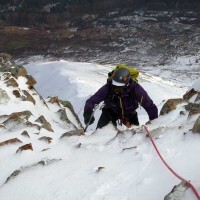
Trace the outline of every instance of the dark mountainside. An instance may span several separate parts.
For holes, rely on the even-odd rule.
[[[112,0],[108,1],[90,0],[28,0],[1,0],[0,9],[0,52],[6,52],[11,54],[16,58],[25,58],[29,56],[41,55],[45,58],[62,58],[77,61],[83,61],[103,63],[113,63],[124,62],[128,64],[139,63],[142,65],[163,65],[176,60],[178,56],[199,55],[200,47],[200,0]]]

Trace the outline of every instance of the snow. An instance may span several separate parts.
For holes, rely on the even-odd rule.
[[[193,55],[195,56],[181,56],[179,57],[175,60],[170,63],[172,64],[167,64],[167,65],[152,67],[154,66],[145,67],[145,72],[148,72],[155,76],[171,82],[175,84],[179,87],[181,87],[186,88],[191,87],[191,83],[199,79],[200,73],[200,69],[199,56],[197,55]],[[143,68],[141,65],[141,69],[143,72]]]
[[[63,123],[56,113],[60,108],[56,105],[48,103],[48,108],[43,104],[38,96],[33,96],[36,100],[36,106],[27,101],[23,102],[12,96],[12,87],[6,87],[4,83],[0,81],[1,88],[7,91],[10,98],[8,105],[0,104],[1,115],[29,109],[33,114],[29,120],[33,122],[42,114],[50,123],[55,132],[49,132],[43,128],[38,136],[32,127],[12,127],[8,130],[1,128],[0,142],[10,138],[18,137],[24,143],[32,143],[34,151],[27,151],[15,154],[20,144],[10,145],[0,148],[0,200],[14,200],[55,200],[124,200],[136,199],[141,200],[161,200],[180,182],[162,163],[142,127],[133,127],[136,133],[129,129],[121,128],[125,130],[123,134],[116,136],[117,131],[111,124],[91,134],[96,125],[90,126],[85,136],[75,136],[59,139],[62,134],[72,129],[72,127]],[[52,62],[33,62],[26,65],[26,69],[37,81],[36,89],[43,97],[56,96],[63,100],[69,100],[72,104],[82,123],[83,110],[86,99],[96,92],[106,81],[108,72],[112,70],[114,66],[105,66],[89,63],[78,63],[61,60]],[[198,134],[193,134],[190,130],[198,116],[194,115],[190,118],[185,115],[180,115],[180,111],[184,111],[184,104],[179,104],[177,109],[153,121],[148,127],[163,157],[175,171],[186,179],[191,181],[199,192],[200,190],[200,175],[198,153],[200,149],[200,138]],[[181,98],[188,88],[181,86],[184,82],[175,81],[151,74],[149,68],[147,71],[143,70],[138,81],[147,91],[160,110],[165,101],[170,98]],[[5,184],[6,179],[15,171],[23,167],[32,165],[44,159],[62,159],[49,165],[43,166],[39,165],[29,168],[25,168],[23,172]],[[183,195],[182,200],[196,200],[195,196],[189,188]],[[148,119],[146,112],[142,109],[138,109],[140,123],[144,124]],[[19,77],[17,81],[22,89],[27,89],[25,78]],[[37,139],[43,136],[53,137],[53,142],[49,144]],[[70,119],[77,127],[78,124],[70,111],[66,110]],[[21,136],[23,130],[30,132],[31,138]],[[100,110],[95,115],[97,123]],[[193,86],[198,88],[199,80]],[[42,152],[46,147],[51,149]],[[161,67],[158,72],[162,73]]]
[[[191,87],[192,88],[196,91],[200,91],[200,78],[196,80]]]

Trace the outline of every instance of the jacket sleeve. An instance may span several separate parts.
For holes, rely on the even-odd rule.
[[[136,99],[140,104],[146,111],[148,114],[150,120],[152,120],[156,118],[158,118],[158,109],[156,105],[154,104],[152,100],[147,93],[143,88],[143,87],[138,84],[135,87],[135,93]]]
[[[86,101],[84,109],[84,112],[92,112],[94,108],[95,104],[99,104],[100,102],[104,101],[107,96],[109,92],[109,86],[110,85],[106,84],[100,88],[97,92],[88,99]]]

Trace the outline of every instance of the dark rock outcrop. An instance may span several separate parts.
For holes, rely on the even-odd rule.
[[[35,121],[41,123],[41,128],[43,128],[51,132],[55,132],[54,131],[52,128],[50,123],[46,120],[44,116],[41,116]]]
[[[18,91],[20,90],[13,90],[13,94],[16,98],[20,98],[21,96],[20,92]]]
[[[185,92],[187,93],[183,95],[183,99],[187,101],[196,94],[197,94],[197,90],[196,92],[193,88],[187,92]]]
[[[25,137],[30,138],[30,137],[27,131],[24,131],[20,134]]]
[[[17,138],[12,138],[14,139],[5,140],[7,141],[0,142],[0,147],[3,146],[11,144],[22,143],[22,141]]]
[[[31,143],[27,144],[26,144],[20,147],[19,148],[16,152],[17,153],[23,151],[29,150],[33,151],[33,148]]]
[[[189,116],[194,115],[200,113],[200,103],[188,103],[185,107],[186,110],[189,111]]]

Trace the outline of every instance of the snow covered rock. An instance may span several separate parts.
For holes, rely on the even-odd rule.
[[[6,128],[6,129],[10,130],[14,128],[15,127],[26,127],[29,117],[33,114],[29,111],[27,110],[25,111],[19,112],[15,112],[10,115],[8,115],[6,120],[2,123]]]
[[[82,129],[76,129],[78,130],[70,131],[69,131],[65,133],[63,133],[61,137],[60,138],[60,139],[66,137],[75,136],[79,136],[84,135],[84,133]]]
[[[187,182],[183,181],[181,183],[175,186],[174,187],[170,193],[169,194],[165,196],[164,200],[181,200],[183,196],[185,191],[187,190],[189,186],[188,186]]]
[[[7,179],[4,184],[8,183],[10,181],[19,175],[23,172],[24,172],[38,166],[44,166],[52,164],[61,160],[62,159],[46,159],[42,160],[34,164],[22,167],[19,169],[14,171]]]
[[[4,89],[3,91],[0,87],[0,104],[8,103],[9,99],[10,99],[8,95]]]
[[[164,115],[168,113],[173,110],[175,110],[177,105],[185,102],[182,98],[179,98],[175,99],[171,99],[167,100],[167,101],[163,106],[160,112],[160,115]]]
[[[200,135],[200,116],[199,116],[194,125],[192,131],[194,133],[199,133]]]
[[[197,94],[197,91],[193,90],[195,89],[193,88],[187,92],[185,92],[187,93],[183,95],[183,99],[187,101],[196,94]]]
[[[0,53],[0,71],[2,72],[9,71],[8,69],[14,66],[15,66],[15,64],[14,60],[13,60],[11,55],[4,53]]]
[[[21,134],[22,136],[30,138],[30,137],[27,131],[23,131]]]
[[[79,124],[81,128],[83,128],[81,123],[76,113],[75,112],[73,107],[70,101],[66,101],[60,100],[60,102],[64,107],[69,109],[75,117]]]
[[[53,104],[56,103],[59,107],[60,105],[60,101],[58,97],[56,95],[55,97],[51,97],[48,102],[49,102]]]
[[[44,136],[40,138],[37,140],[45,141],[43,142],[51,143],[53,139],[50,137]]]
[[[35,79],[30,75],[28,75],[26,76],[27,80],[26,84],[28,85],[30,89],[37,83]]]
[[[4,184],[5,184],[15,177],[19,175],[21,171],[20,170],[16,170],[9,176]]]
[[[26,77],[28,73],[27,72],[27,71],[24,67],[20,65],[18,68],[18,70],[17,77],[21,76]]]
[[[16,65],[16,64],[11,55],[4,53],[0,53],[0,72],[10,72],[13,76],[17,78],[20,75],[26,76],[27,75],[27,71],[26,70],[23,66],[19,65]]]
[[[189,116],[194,115],[200,113],[200,104],[196,103],[188,103],[185,107],[186,110],[189,111]]]
[[[54,132],[54,131],[51,126],[51,124],[47,121],[43,115],[41,116],[35,121],[38,122],[41,124],[41,128],[43,128],[49,131]]]
[[[195,100],[195,102],[199,102],[200,104],[200,93],[199,91]]]
[[[18,87],[19,85],[15,79],[15,78],[12,77],[5,82],[8,87],[11,87],[9,86],[14,87]]]
[[[69,122],[70,124],[70,121],[66,113],[65,109],[60,109],[58,112],[60,116],[60,119],[68,124]]]
[[[22,141],[17,138],[13,138],[2,142],[0,142],[0,146],[5,146],[6,145],[18,143],[22,143]]]
[[[33,87],[36,83],[35,79],[30,75],[28,75],[27,70],[21,65],[17,65],[12,58],[12,56],[8,54],[2,53],[0,55],[0,72],[6,72],[4,76],[5,76],[4,79],[5,80],[7,81],[7,85],[9,86],[18,87],[18,84],[16,80],[17,79],[21,76],[21,77],[25,77],[27,80],[26,84],[30,87],[29,88]]]
[[[200,78],[196,80],[191,87],[192,88],[196,91],[200,92]]]
[[[185,92],[187,93],[183,95],[183,99],[188,102],[186,106],[185,107],[186,110],[189,111],[189,116],[199,114],[200,112],[200,78],[196,80],[192,85],[188,92]],[[192,132],[200,132],[199,129],[200,131],[199,125],[198,118],[197,121],[196,121],[194,126],[192,130],[194,131]]]
[[[25,90],[22,91],[24,95],[22,96],[22,99],[23,101],[29,101],[32,102],[35,106],[36,102],[32,95],[28,92]],[[25,95],[25,96],[24,96]]]
[[[186,94],[183,95],[183,99],[187,101],[191,100],[193,102],[199,102],[200,100],[200,78],[198,79],[194,82],[190,88],[186,93]],[[194,97],[194,99],[191,98]]]
[[[16,152],[17,153],[23,151],[29,150],[33,151],[33,148],[31,143],[27,144],[26,144],[20,147],[19,148]]]

